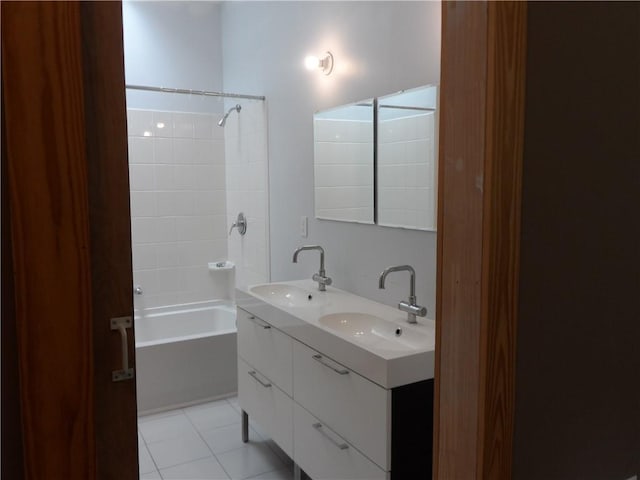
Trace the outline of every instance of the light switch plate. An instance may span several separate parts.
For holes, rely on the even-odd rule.
[[[307,238],[308,234],[308,217],[306,216],[301,216],[300,221],[300,234],[302,238]]]

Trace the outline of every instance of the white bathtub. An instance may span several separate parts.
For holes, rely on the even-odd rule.
[[[237,392],[237,370],[236,317],[235,307],[224,302],[206,302],[148,309],[135,313],[137,400],[139,415],[202,402],[233,395]]]

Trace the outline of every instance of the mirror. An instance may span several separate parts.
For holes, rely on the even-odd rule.
[[[383,226],[432,231],[436,229],[438,125],[438,86],[428,85],[319,112],[314,115],[314,137],[315,213],[317,219],[333,220],[371,224],[376,223]]]
[[[377,224],[386,226],[425,230],[436,230],[436,209],[438,118],[437,114],[438,100],[438,86],[425,86],[378,98],[377,115]]]
[[[319,112],[314,115],[314,169],[315,217],[321,219],[374,224],[374,106],[373,98],[363,101]]]

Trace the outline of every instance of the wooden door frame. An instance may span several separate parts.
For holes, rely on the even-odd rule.
[[[515,400],[515,366],[518,295],[521,185],[524,129],[526,34],[526,2],[443,2],[439,191],[434,438],[434,479],[511,479]]]

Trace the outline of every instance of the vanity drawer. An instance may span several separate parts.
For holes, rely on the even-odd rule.
[[[321,421],[354,446],[385,471],[390,470],[391,392],[379,386],[295,340],[293,347],[294,364],[294,399]]]
[[[377,480],[387,480],[387,473],[372,462],[359,452],[343,438],[299,405],[294,402],[294,442],[296,446],[294,454],[294,461],[314,480],[356,479]]]
[[[292,392],[292,339],[257,317],[239,308],[237,312],[237,329],[238,355],[251,365],[256,367],[282,390],[291,396]]]
[[[256,370],[241,359],[238,359],[238,396],[241,407],[289,456],[293,457],[293,400],[282,391],[267,377]]]

